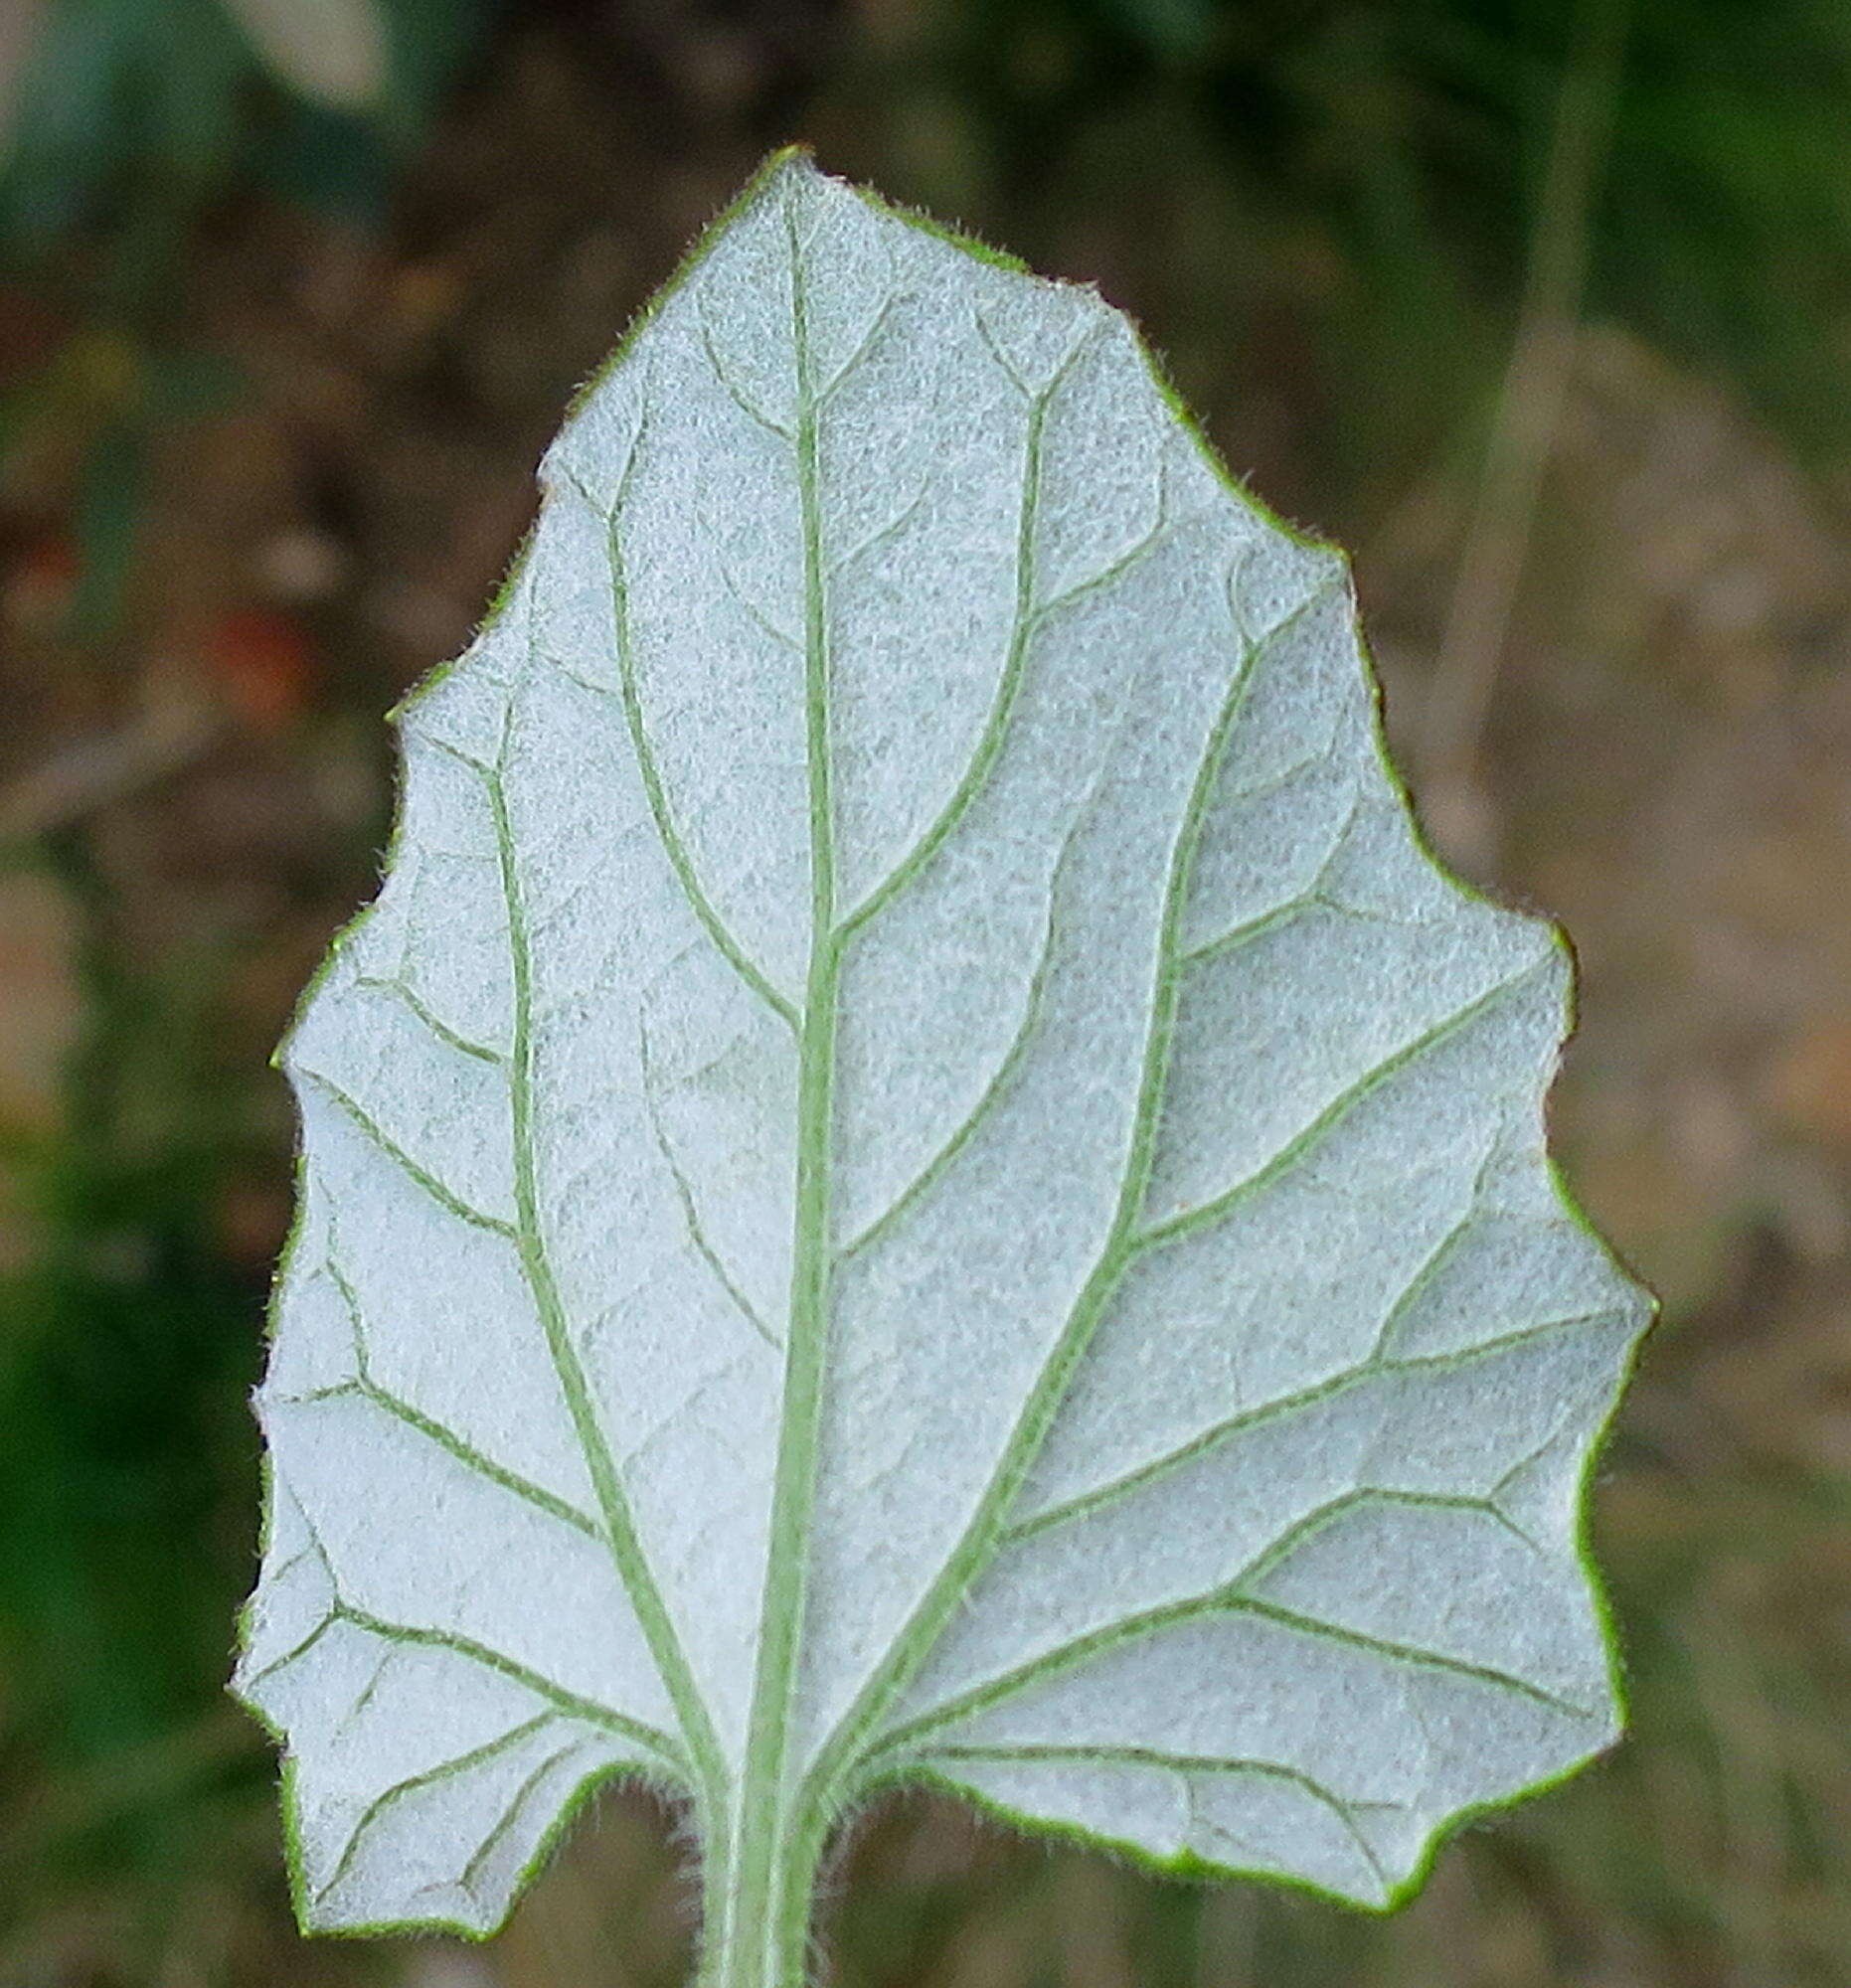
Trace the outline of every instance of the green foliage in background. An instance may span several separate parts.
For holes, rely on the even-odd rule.
[[[253,177],[320,199],[379,205],[393,167],[416,145],[456,67],[480,40],[496,0],[49,0],[10,86],[12,110],[0,180],[0,246],[11,259],[40,257],[75,230],[93,230],[113,239],[123,259],[114,279],[117,290],[161,281],[202,204]],[[253,19],[294,23],[294,40],[307,50],[351,27],[350,5],[374,9],[387,58],[379,88],[348,104],[313,86],[321,68],[351,69],[334,50],[328,64],[278,68],[273,47],[251,32]]]
[[[214,1094],[209,1047],[213,977],[139,965],[83,835],[51,837],[44,868],[75,911],[84,1020],[67,1069],[64,1115],[53,1136],[0,1123],[0,1161],[37,1253],[0,1274],[0,1901],[46,1905],[133,1871],[153,1903],[191,1881],[223,1847],[216,1829],[201,1829],[203,1797],[223,1785],[228,1761],[247,1788],[257,1781],[214,1703],[239,1573],[237,1496],[249,1493],[242,1398],[255,1371],[249,1325],[260,1293],[226,1261],[214,1224],[237,1139],[237,1124]],[[20,1927],[0,1903],[0,1954]]]
[[[1246,292],[1263,301],[1289,269],[1315,271],[1319,354],[1327,378],[1361,383],[1346,409],[1353,429],[1383,394],[1423,401],[1455,380],[1462,347],[1488,357],[1523,280],[1558,98],[1590,48],[1611,43],[1608,165],[1591,217],[1590,312],[1621,318],[1675,357],[1727,369],[1813,453],[1842,446],[1851,429],[1846,314],[1851,305],[1851,173],[1845,169],[1846,104],[1851,102],[1851,11],[1834,0],[942,0],[923,8],[870,94],[900,97],[929,126],[933,186],[993,208],[1081,216],[1105,185],[1126,202],[1180,179],[1199,187],[1200,235],[1174,248],[1208,269],[1240,257]],[[1202,326],[1203,336],[1243,335],[1227,324]]]

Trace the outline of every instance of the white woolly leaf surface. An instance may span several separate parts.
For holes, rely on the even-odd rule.
[[[537,534],[492,622],[406,711],[404,818],[379,902],[339,942],[285,1049],[304,1123],[300,1221],[281,1275],[261,1415],[271,1458],[269,1536],[237,1688],[287,1740],[301,1913],[312,1926],[495,1925],[578,1791],[625,1768],[689,1788],[707,1844],[715,1950],[799,1954],[810,1863],[831,1816],[875,1783],[919,1777],[1176,1866],[1272,1874],[1376,1905],[1402,1893],[1450,1818],[1563,1775],[1615,1734],[1607,1652],[1577,1543],[1583,1475],[1648,1306],[1560,1198],[1544,1153],[1543,1101],[1567,1021],[1570,961],[1549,927],[1465,894],[1425,856],[1385,762],[1340,558],[1289,536],[1231,485],[1156,382],[1128,324],[1088,290],[1039,282],[785,157],[761,175],[585,398],[547,458]]]

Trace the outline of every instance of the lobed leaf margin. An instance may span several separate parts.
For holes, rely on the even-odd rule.
[[[1168,1859],[1133,1841],[1024,1812],[906,1759],[862,1777],[854,1754],[800,1805],[813,1854],[872,1801],[905,1789],[928,1789],[967,1804],[996,1825],[1107,1855],[1151,1876],[1183,1882],[1256,1881],[1375,1918],[1399,1911],[1424,1889],[1439,1856],[1456,1836],[1493,1814],[1566,1785],[1600,1757],[1600,1748],[1534,1782],[1457,1809],[1430,1828],[1414,1868],[1378,1901],[1363,1900],[1277,1869],[1215,1863],[1186,1848]],[[1556,1068],[1579,1028],[1581,967],[1572,939],[1562,924],[1527,906],[1509,904],[1452,869],[1434,850],[1408,783],[1388,751],[1383,685],[1356,608],[1352,564],[1347,551],[1286,520],[1236,476],[1183,398],[1139,318],[1113,305],[1132,333],[1132,344],[1151,386],[1225,491],[1292,545],[1329,561],[1351,603],[1349,621],[1370,706],[1369,739],[1378,763],[1427,864],[1467,902],[1518,912],[1543,931],[1568,965]],[[296,1766],[282,1730],[232,1681],[227,1690],[279,1749],[284,1860],[291,1903],[300,1929],[317,1937],[360,1938],[440,1933],[481,1945],[503,1932],[529,1887],[596,1796],[612,1784],[638,1785],[669,1804],[700,1805],[700,1788],[640,1759],[596,1766],[571,1788],[510,1888],[508,1905],[492,1924],[428,1917],[325,1926],[312,1924],[296,1788]],[[1644,1300],[1644,1316],[1619,1364],[1607,1408],[1586,1440],[1574,1486],[1574,1554],[1599,1633],[1616,1733],[1628,1725],[1626,1666],[1619,1619],[1594,1553],[1593,1492],[1627,1390],[1662,1316],[1659,1297],[1586,1214],[1546,1139],[1540,1156],[1557,1206]],[[797,141],[774,149],[701,232],[674,270],[634,315],[610,353],[569,398],[559,427],[569,424],[710,255],[729,227],[794,162],[814,165],[813,147]],[[444,684],[502,617],[522,580],[538,529],[540,503],[485,610],[458,654],[435,665],[383,715],[395,729],[421,700]],[[1043,276],[1018,256],[920,209],[851,183],[866,205],[992,266],[1055,288],[1095,287]],[[299,1253],[306,1217],[306,1156],[298,1111],[292,1168],[293,1212],[265,1305],[265,1364],[278,1332],[281,1294]],[[279,1072],[297,1030],[343,954],[377,909],[377,894],[334,932],[268,1061]],[[407,755],[398,747],[391,826],[379,867],[382,884],[400,860],[406,815]],[[270,1547],[275,1512],[275,1465],[266,1442],[260,1456],[259,1566]],[[249,1650],[259,1589],[255,1584],[237,1615],[237,1649]]]

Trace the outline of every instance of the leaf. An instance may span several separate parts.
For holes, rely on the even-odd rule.
[[[386,22],[376,0],[223,0],[256,54],[281,82],[311,101],[335,110],[362,110],[376,103],[386,87],[390,54]]]
[[[1570,959],[1551,928],[1467,895],[1425,856],[1382,752],[1342,560],[1287,533],[1231,484],[1157,382],[1127,323],[1087,290],[1041,282],[783,156],[766,168],[585,396],[547,458],[537,532],[490,624],[405,711],[405,813],[380,901],[338,944],[285,1049],[304,1123],[301,1195],[259,1407],[271,1453],[268,1541],[237,1688],[286,1738],[301,1915],[313,1927],[494,1926],[570,1806],[600,1776],[629,1770],[687,1791],[704,1844],[709,1980],[799,1981],[813,1865],[831,1821],[877,1785],[929,1778],[1023,1821],[1078,1830],[1175,1868],[1265,1873],[1378,1906],[1404,1895],[1449,1821],[1570,1771],[1615,1734],[1608,1656],[1578,1545],[1582,1481],[1648,1305],[1562,1200],[1544,1155],[1543,1100],[1567,1020]]]

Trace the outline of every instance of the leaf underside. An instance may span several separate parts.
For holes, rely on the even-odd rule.
[[[1425,856],[1384,759],[1341,559],[1284,531],[1232,485],[1158,384],[1127,323],[1089,290],[1037,281],[786,156],[761,173],[584,398],[546,458],[537,531],[491,623],[405,711],[403,818],[379,901],[337,943],[284,1049],[304,1127],[298,1224],[279,1278],[260,1413],[270,1456],[266,1551],[235,1688],[285,1740],[300,1913],[311,1927],[494,1926],[577,1795],[625,1769],[689,1790],[705,1828],[745,1812],[807,1828],[881,1782],[927,1777],[1031,1823],[1073,1829],[1176,1867],[1270,1874],[1374,1905],[1401,1896],[1451,1819],[1567,1773],[1615,1734],[1608,1653],[1579,1547],[1583,1477],[1649,1306],[1563,1201],[1544,1155],[1543,1101],[1567,1023],[1570,961],[1549,927],[1469,896]]]

